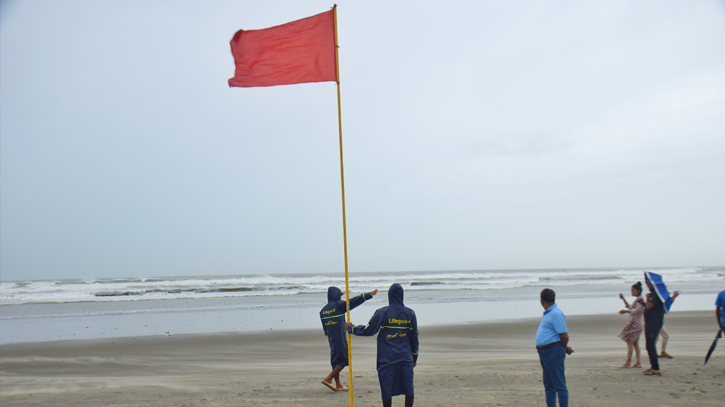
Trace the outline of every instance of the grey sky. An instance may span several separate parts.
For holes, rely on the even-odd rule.
[[[338,2],[349,257],[351,271],[725,265],[725,1],[489,1],[463,2],[401,1]],[[2,280],[48,278],[344,271],[343,259],[336,93],[334,83],[229,90],[226,80],[235,72],[228,42],[236,30],[265,28],[327,11],[332,1],[2,1],[0,11],[0,227],[0,263]]]

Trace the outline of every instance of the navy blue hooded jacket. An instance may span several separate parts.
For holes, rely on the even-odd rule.
[[[345,328],[345,316],[347,309],[346,301],[341,299],[342,291],[336,287],[329,287],[327,295],[328,297],[328,303],[320,312],[320,316],[324,332],[328,339],[331,355],[331,363],[333,367],[338,366],[348,366],[348,346]],[[373,297],[370,293],[364,293],[349,300],[350,311]]]
[[[379,372],[389,365],[401,362],[407,362],[411,364],[417,362],[419,349],[417,319],[414,311],[404,306],[403,299],[403,287],[396,283],[391,286],[388,292],[389,306],[377,309],[367,325],[350,326],[349,331],[358,336],[372,336],[381,331],[377,338],[377,368]]]

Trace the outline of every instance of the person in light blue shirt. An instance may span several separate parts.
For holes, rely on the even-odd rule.
[[[545,389],[547,407],[556,407],[556,401],[558,395],[559,407],[568,407],[568,391],[566,386],[564,362],[566,355],[573,353],[573,349],[568,345],[569,339],[565,316],[555,303],[555,292],[548,288],[541,291],[540,301],[545,311],[537,331],[535,340],[543,372],[543,381]]]

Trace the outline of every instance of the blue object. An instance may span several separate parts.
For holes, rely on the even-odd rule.
[[[673,300],[670,295],[665,284],[664,283],[661,275],[647,271],[645,271],[645,281],[652,283],[653,286],[656,293],[664,305],[664,309],[665,313],[669,313]]]
[[[413,364],[417,361],[419,348],[417,323],[417,319],[414,311],[404,306],[403,299],[403,288],[398,283],[391,285],[388,292],[389,306],[378,309],[371,318],[367,325],[350,326],[349,331],[357,336],[372,336],[379,332],[377,339],[377,368],[381,391],[382,399],[385,400],[397,395],[405,394],[410,396],[414,395],[413,376]]]
[[[348,366],[348,344],[345,329],[345,325],[347,306],[345,301],[341,299],[342,291],[336,287],[328,287],[328,304],[324,306],[320,312],[320,316],[324,332],[328,339],[330,348],[331,362],[332,367],[341,366]],[[365,293],[348,300],[351,310],[373,297],[369,293]]]
[[[547,407],[556,407],[557,394],[560,407],[568,407],[568,390],[566,386],[565,371],[564,363],[566,355],[566,351],[564,346],[559,344],[549,348],[538,350],[540,361],[543,371],[543,382],[545,389],[546,401]]]
[[[554,304],[546,310],[545,310],[536,334],[536,345],[541,346],[560,341],[560,334],[568,332],[567,329],[565,317],[563,313],[556,304]]]

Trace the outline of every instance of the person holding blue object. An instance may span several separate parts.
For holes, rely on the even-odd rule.
[[[646,295],[646,304],[644,313],[645,325],[645,338],[646,348],[650,361],[651,367],[643,372],[647,376],[657,375],[661,375],[656,347],[656,342],[664,322],[664,316],[669,310],[674,300],[679,294],[676,290],[671,297],[660,275],[647,271],[645,273],[646,284],[651,292]]]
[[[355,326],[351,321],[346,324],[347,331],[357,336],[372,336],[379,332],[377,339],[377,367],[383,406],[388,407],[392,406],[392,397],[398,395],[405,395],[405,407],[412,407],[414,402],[413,368],[417,365],[419,346],[416,314],[412,309],[405,307],[403,300],[403,287],[395,282],[388,290],[389,306],[378,309],[367,324]]]
[[[651,292],[646,295],[646,306],[644,314],[645,322],[645,334],[646,348],[650,360],[651,368],[642,372],[646,375],[661,375],[658,360],[658,355],[656,349],[656,342],[660,330],[663,325],[664,317],[664,306],[662,301],[656,293],[653,295],[654,288],[651,281],[647,280],[647,286]]]
[[[558,395],[559,407],[568,407],[568,393],[565,376],[565,356],[574,353],[573,349],[568,345],[569,337],[564,313],[560,310],[555,302],[555,292],[548,288],[541,291],[540,298],[541,304],[545,310],[536,334],[536,346],[543,371],[543,381],[545,389],[547,407],[556,407],[556,401]]]
[[[344,326],[345,326],[345,316],[347,309],[346,301],[340,299],[345,293],[337,287],[332,286],[328,288],[328,303],[324,306],[320,312],[320,316],[324,332],[328,339],[330,349],[332,372],[321,382],[333,391],[343,391],[349,389],[340,382],[339,374],[348,364],[348,344]],[[354,309],[377,294],[378,290],[375,290],[369,293],[364,293],[349,300],[350,310]],[[331,384],[334,378],[335,385]]]

